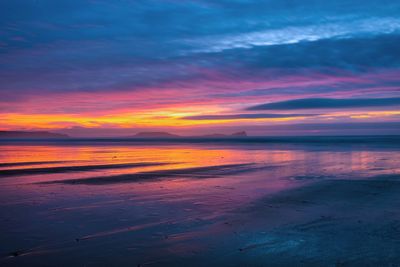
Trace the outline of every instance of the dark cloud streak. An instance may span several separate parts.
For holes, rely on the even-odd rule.
[[[206,115],[190,116],[184,117],[181,119],[194,120],[229,120],[248,119],[271,119],[286,118],[307,117],[311,117],[321,115],[319,114],[231,114],[227,115]]]
[[[269,103],[258,105],[251,107],[247,108],[247,110],[287,110],[310,109],[337,109],[358,108],[381,107],[396,106],[400,106],[400,97],[393,98],[369,98],[347,99],[321,98],[314,98],[296,99],[292,100]]]

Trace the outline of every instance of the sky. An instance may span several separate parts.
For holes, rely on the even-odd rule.
[[[144,131],[166,131],[177,134],[190,135],[204,133],[230,133],[243,130],[252,135],[400,134],[400,2],[391,0],[217,0],[1,0],[0,5],[0,130],[48,130],[78,136],[122,136]]]

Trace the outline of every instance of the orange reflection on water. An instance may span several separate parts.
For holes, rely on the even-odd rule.
[[[238,145],[172,144],[139,144],[135,143],[121,144],[113,144],[95,143],[90,145],[76,144],[72,145],[55,143],[50,145],[1,145],[0,163],[27,163],[14,166],[0,167],[0,171],[4,169],[22,169],[69,166],[80,166],[126,164],[147,162],[154,163],[162,163],[162,165],[131,167],[106,168],[99,170],[93,169],[82,171],[73,171],[52,173],[50,169],[47,173],[16,176],[2,179],[1,183],[32,183],[55,180],[74,179],[140,173],[140,172],[224,165],[229,164],[255,164],[265,170],[263,175],[258,174],[257,179],[263,180],[272,178],[267,167],[272,166],[279,167],[279,172],[273,177],[291,177],[312,175],[329,176],[345,175],[357,173],[364,176],[375,174],[399,172],[399,168],[393,156],[393,151],[379,151],[345,148],[337,150],[298,146],[254,145]],[[168,179],[163,186],[185,187],[185,183],[177,182],[173,179]],[[254,177],[253,173],[247,173],[246,177]],[[189,173],[186,178],[191,178]],[[37,162],[44,162],[38,165]]]

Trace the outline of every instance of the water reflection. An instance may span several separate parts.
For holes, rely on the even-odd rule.
[[[181,257],[191,257],[193,251],[212,254],[206,244],[212,240],[222,246],[229,246],[222,242],[230,226],[224,223],[228,217],[261,198],[294,188],[329,179],[357,179],[379,175],[400,173],[397,149],[369,149],[365,147],[328,147],[268,145],[222,145],[218,146],[204,145],[114,145],[70,146],[53,144],[49,145],[2,145],[0,157],[0,199],[2,247],[0,253],[8,256],[3,259],[10,266],[28,265],[28,261],[37,264],[43,256],[49,262],[58,263],[61,257],[66,266],[77,264],[76,260],[84,254],[94,266],[104,260],[103,256],[117,253],[126,260],[120,264],[136,262],[138,258],[147,262],[156,251],[157,257],[169,261],[173,255]],[[68,180],[84,181],[95,178],[98,182],[107,177],[107,183],[62,183]],[[128,179],[122,183],[117,182],[120,176],[129,177],[145,176],[143,179]],[[7,175],[7,170],[19,170],[20,175]],[[12,251],[21,251],[19,257],[13,257]],[[153,165],[131,165],[145,162]],[[65,166],[76,166],[65,171]],[[39,173],[30,169],[46,170]],[[196,242],[192,239],[209,240]]]

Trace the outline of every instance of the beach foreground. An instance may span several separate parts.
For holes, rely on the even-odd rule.
[[[39,143],[1,143],[0,166],[0,266],[400,266],[400,146],[398,142],[368,143],[291,143],[213,144],[131,143]]]

